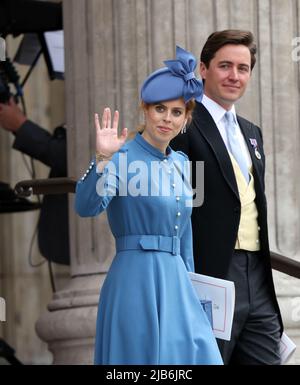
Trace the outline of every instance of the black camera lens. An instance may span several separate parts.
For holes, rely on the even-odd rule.
[[[4,72],[0,62],[0,103],[6,103],[9,101],[10,97],[10,90],[7,79]]]

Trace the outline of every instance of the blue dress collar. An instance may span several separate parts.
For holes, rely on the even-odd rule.
[[[150,144],[150,143],[146,141],[140,133],[137,133],[134,139],[136,142],[148,152],[152,154],[153,156],[157,157],[162,160],[164,159],[168,159],[172,154],[173,151],[170,146],[167,147],[166,152],[167,155],[164,154],[159,150],[155,147]]]

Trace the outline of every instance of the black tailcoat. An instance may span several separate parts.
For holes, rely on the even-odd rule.
[[[186,133],[178,135],[171,143],[171,147],[175,150],[180,150],[186,153],[192,162],[193,188],[196,188],[195,182],[200,182],[195,180],[195,161],[204,161],[204,201],[201,207],[194,207],[192,217],[194,253],[195,268],[196,272],[226,279],[227,272],[233,255],[239,226],[241,211],[241,205],[235,175],[229,155],[215,122],[203,104],[197,103],[193,116],[193,120]],[[268,284],[280,318],[280,314],[273,283],[268,237],[267,216],[267,210],[264,179],[265,173],[265,156],[263,150],[263,142],[260,128],[248,121],[238,116],[238,122],[248,147],[252,159],[256,196],[256,202],[258,213],[258,223],[260,230],[261,257],[264,259]],[[255,139],[257,143],[257,150],[261,156],[260,160],[255,153],[255,147],[251,144],[250,139]]]

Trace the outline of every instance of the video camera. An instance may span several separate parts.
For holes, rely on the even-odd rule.
[[[29,64],[34,66],[40,53],[44,54],[49,73],[50,78],[63,78],[55,74],[53,68],[48,48],[46,43],[44,34],[53,31],[61,31],[63,27],[62,20],[62,4],[49,1],[27,0],[0,0],[0,37],[4,38],[11,33],[14,37],[24,33],[24,39],[19,47],[27,45],[25,50],[32,51],[34,56],[29,58],[30,55],[26,52],[27,59],[27,63],[18,62],[22,64]],[[22,96],[22,87],[20,84],[20,79],[18,74],[9,58],[4,61],[0,61],[0,103],[7,103],[11,96],[9,84],[13,84],[16,90],[15,97],[17,103],[18,98]],[[25,39],[29,34],[35,34],[37,39]],[[26,40],[27,44],[22,44],[24,40]]]
[[[54,31],[62,29],[62,3],[54,3],[50,1],[26,0],[0,0],[0,35],[5,37],[9,34],[16,36],[27,33],[42,33],[46,31]]]
[[[0,103],[6,103],[10,100],[11,94],[9,84],[10,83],[14,84],[16,91],[15,98],[17,103],[19,95],[20,96],[22,96],[22,89],[19,82],[20,77],[19,76],[12,63],[8,57],[6,61],[0,62]]]
[[[10,97],[10,91],[6,74],[2,67],[2,63],[0,63],[0,103],[7,103]]]

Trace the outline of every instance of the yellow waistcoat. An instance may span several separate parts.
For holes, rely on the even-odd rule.
[[[249,185],[246,181],[242,173],[238,164],[234,158],[231,154],[229,154],[231,159],[237,183],[241,204],[241,214],[240,221],[235,249],[242,249],[250,251],[256,251],[260,250],[259,232],[260,228],[259,228],[257,219],[258,217],[258,213],[257,208],[255,202],[256,195],[255,190],[253,172],[252,166],[249,171],[250,179]]]

